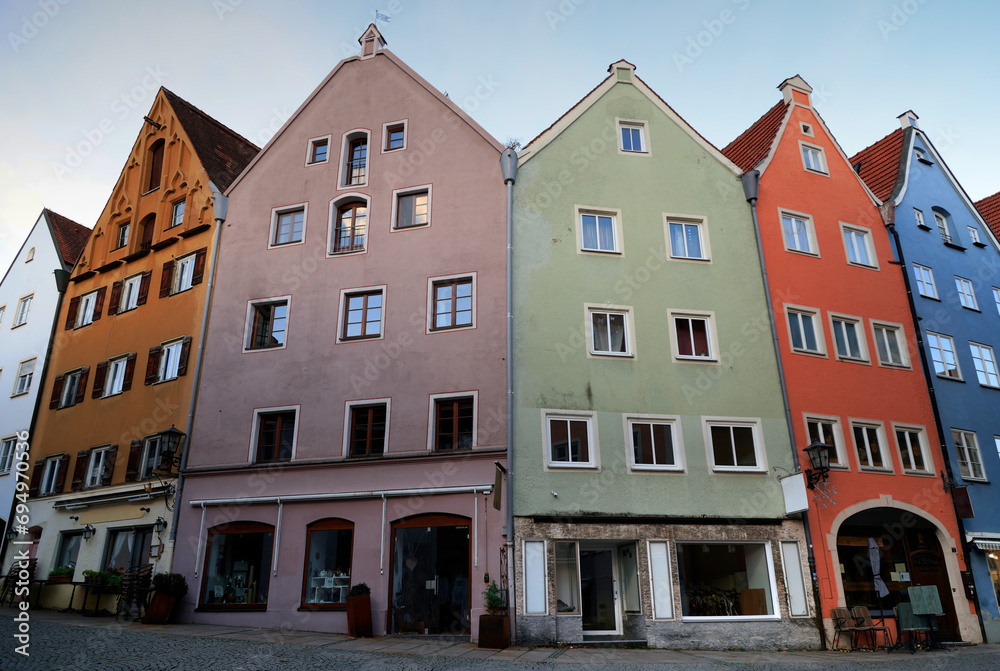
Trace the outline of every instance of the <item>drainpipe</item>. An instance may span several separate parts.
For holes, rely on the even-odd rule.
[[[752,170],[740,176],[746,200],[750,204],[756,242],[771,330],[772,340],[778,368],[780,385],[794,465],[799,469],[799,457],[795,441],[794,425],[784,371],[775,317],[770,290],[757,210],[760,174],[759,170]],[[816,610],[814,619],[814,623],[819,633],[822,648],[826,650],[826,630],[822,623],[822,609],[816,572],[816,560],[807,510],[802,512],[802,517],[807,548],[807,557],[811,579]]]
[[[514,587],[513,555],[514,549],[514,518],[513,499],[514,485],[513,442],[513,297],[512,279],[513,223],[512,217],[513,199],[513,191],[518,165],[518,157],[515,149],[507,148],[501,155],[501,169],[504,182],[507,188],[506,227],[507,238],[506,261],[506,381],[507,390],[506,409],[506,429],[507,503],[506,540],[508,567],[508,617],[512,616],[511,595],[515,592]],[[513,641],[514,626],[512,621],[511,632]]]
[[[205,342],[218,258],[222,225],[226,219],[228,207],[228,197],[222,194],[213,182],[209,182],[213,197],[214,216],[216,224],[213,242],[213,252],[207,286],[192,386],[184,442],[178,476],[173,515],[169,536],[170,541],[175,541],[181,507],[182,493],[192,431],[205,346]]]
[[[936,429],[938,433],[947,482],[944,487],[947,493],[949,484],[954,482],[953,473],[947,447],[946,437],[936,398],[934,379],[924,346],[923,334],[913,297],[912,288],[899,235],[895,227],[895,201],[888,201],[879,206],[880,215],[891,236],[902,273],[919,354],[933,413]],[[959,542],[970,573],[971,567],[969,544],[966,537],[963,519],[959,516],[958,509],[953,496],[950,496],[959,530]],[[973,600],[980,626],[983,642],[987,640],[978,594]]]

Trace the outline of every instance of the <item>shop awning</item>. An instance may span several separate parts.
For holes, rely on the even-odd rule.
[[[1000,551],[1000,540],[989,540],[974,538],[973,537],[972,542],[978,550],[989,551]]]

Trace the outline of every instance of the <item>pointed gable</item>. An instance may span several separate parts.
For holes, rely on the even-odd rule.
[[[983,218],[998,238],[1000,238],[1000,191],[977,202],[974,204]]]
[[[91,234],[92,230],[73,221],[49,209],[45,209],[44,212],[50,224],[52,233],[57,245],[60,257],[68,267],[72,267],[80,256]]]
[[[372,22],[358,40],[362,46],[361,57],[363,59],[371,58],[380,50],[387,45],[377,27]]]
[[[900,177],[900,169],[903,164],[901,151],[903,145],[904,133],[903,128],[899,128],[877,142],[862,150],[849,159],[856,172],[880,201],[885,201],[893,194]]]
[[[722,149],[722,153],[737,165],[744,172],[751,170],[762,162],[768,155],[789,108],[789,102],[782,100],[777,103],[757,121],[730,143]]]

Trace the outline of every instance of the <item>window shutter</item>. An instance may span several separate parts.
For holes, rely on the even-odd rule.
[[[137,481],[140,467],[140,461],[142,453],[143,444],[143,440],[133,440],[130,445],[125,480],[127,482]]]
[[[158,345],[150,348],[148,357],[144,385],[150,385],[158,381],[159,373],[159,365],[162,352],[162,347]]]
[[[131,389],[133,376],[137,357],[137,353],[133,353],[128,356],[125,369],[122,390],[124,392]]]
[[[84,400],[86,387],[89,375],[89,367],[83,367],[81,370],[80,377],[77,389],[75,404],[79,404]]]
[[[77,491],[83,488],[89,461],[90,450],[82,450],[77,454],[73,478],[71,482],[71,491]]]
[[[120,300],[121,292],[123,285],[123,281],[121,280],[113,282],[107,315],[111,316],[117,313]]]
[[[55,493],[61,493],[64,487],[68,465],[70,457],[69,454],[63,454],[59,459],[57,478],[55,485]]]
[[[95,373],[94,384],[92,394],[93,399],[101,398],[103,394],[107,371],[109,365],[109,361],[103,361],[98,363],[95,369]]]
[[[137,298],[137,306],[144,305],[146,302],[151,281],[152,270],[148,270],[143,273],[140,282],[139,290]]]
[[[92,321],[98,321],[101,317],[103,310],[104,303],[107,287],[101,287],[97,292],[95,299],[94,311],[93,314]]]
[[[65,331],[74,328],[80,301],[80,295],[72,298],[69,304],[65,325]]]
[[[192,286],[196,285],[202,282],[203,278],[207,253],[207,248],[203,248],[196,251],[194,266],[192,276]]]
[[[118,449],[118,445],[112,445],[108,450],[105,458],[104,469],[101,481],[102,486],[110,485],[113,477],[115,462]]]
[[[39,493],[40,482],[44,471],[45,459],[38,459],[35,462],[31,477],[29,489],[29,498],[37,497]]]
[[[191,348],[192,336],[186,336],[183,341],[178,362],[178,377],[186,374],[190,350]]]
[[[54,380],[53,388],[49,406],[50,409],[55,409],[58,407],[64,384],[65,378],[65,374],[59,374]]]
[[[159,298],[164,298],[170,295],[172,286],[172,281],[174,265],[174,260],[170,260],[164,263],[162,270],[160,287]]]

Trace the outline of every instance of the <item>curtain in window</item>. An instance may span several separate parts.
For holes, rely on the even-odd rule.
[[[132,552],[133,538],[131,532],[114,532],[111,542],[111,548],[107,564],[106,569],[121,568],[127,569],[130,565]]]
[[[612,220],[610,217],[598,217],[598,227],[600,238],[600,249],[607,251],[615,250]]]
[[[609,314],[610,340],[611,346],[610,351],[623,353],[626,352],[625,341],[625,315],[619,314]]]

